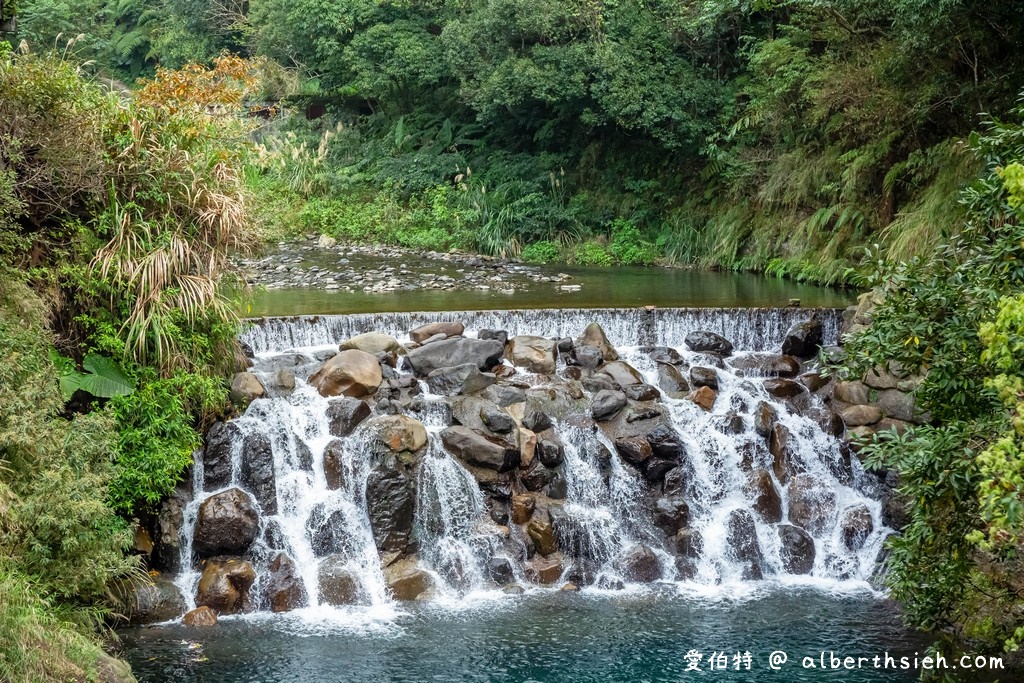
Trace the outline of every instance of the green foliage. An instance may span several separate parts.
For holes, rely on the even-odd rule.
[[[118,364],[110,358],[96,354],[87,354],[82,360],[83,373],[77,370],[72,360],[61,356],[52,349],[51,359],[58,372],[58,381],[63,399],[68,402],[79,389],[97,398],[108,398],[132,393],[136,385],[124,373]]]
[[[617,263],[624,265],[652,265],[657,255],[656,248],[654,244],[644,239],[640,232],[634,224],[628,221],[618,220],[612,224],[612,239],[609,245],[608,250]]]
[[[596,242],[589,241],[577,245],[572,255],[573,262],[579,265],[594,266],[601,266],[605,267],[613,265],[613,257],[604,246]]]
[[[546,240],[528,244],[522,251],[520,256],[523,261],[530,263],[542,263],[557,262],[561,260],[561,249],[559,245],[551,241]]]

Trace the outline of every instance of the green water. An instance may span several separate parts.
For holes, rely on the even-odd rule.
[[[854,301],[855,292],[814,286],[750,274],[693,270],[632,267],[602,268],[580,268],[562,266],[540,268],[545,274],[568,273],[574,278],[564,283],[528,283],[525,290],[518,288],[512,293],[503,293],[497,289],[448,291],[428,289],[375,294],[296,287],[257,291],[252,308],[246,316],[363,313],[379,311],[425,311],[554,308],[635,307],[649,305],[660,307],[766,307],[785,306],[794,298],[806,307],[845,307]],[[581,290],[570,292],[560,289],[560,284],[579,285]],[[431,264],[430,273],[443,273],[447,270]],[[366,260],[367,268],[382,263]]]

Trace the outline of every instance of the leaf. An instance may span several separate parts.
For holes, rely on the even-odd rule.
[[[72,361],[59,355],[54,351],[52,357],[58,370],[58,383],[65,402],[71,399],[76,391],[82,390],[98,398],[108,398],[134,393],[135,383],[126,376],[118,364],[110,358],[96,354],[87,354],[83,360],[82,365],[86,372],[80,372],[75,369]]]

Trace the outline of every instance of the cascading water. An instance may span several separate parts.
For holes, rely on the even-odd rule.
[[[254,567],[251,607],[276,612],[281,566],[291,566],[292,608],[328,605],[386,606],[399,591],[424,597],[453,598],[510,585],[533,589],[540,583],[616,588],[638,581],[677,581],[686,591],[752,584],[759,580],[861,583],[870,576],[886,533],[879,502],[861,493],[866,475],[814,416],[828,412],[812,391],[790,400],[772,397],[745,357],[779,347],[788,328],[815,315],[823,324],[826,344],[838,337],[838,312],[793,309],[639,311],[553,311],[359,315],[258,321],[242,337],[256,355],[252,371],[269,390],[210,440],[193,471],[193,500],[185,507],[178,583],[192,607],[200,579],[199,557],[211,557],[210,542],[196,543],[203,504],[236,488],[247,492],[259,519],[254,539],[240,555]],[[501,465],[488,470],[455,456],[441,441],[452,419],[449,397],[433,392],[422,379],[385,367],[384,387],[405,403],[322,397],[308,377],[349,336],[379,330],[407,340],[407,331],[420,323],[462,319],[471,330],[485,327],[558,338],[578,335],[592,320],[602,324],[624,360],[651,386],[659,385],[659,364],[651,358],[651,346],[671,347],[680,367],[707,365],[708,356],[689,352],[681,342],[690,331],[712,330],[732,339],[739,350],[716,369],[717,397],[709,411],[688,398],[662,391],[646,419],[666,425],[662,433],[680,455],[652,477],[622,456],[622,444],[590,419],[588,401],[575,402],[536,435],[523,429],[523,405],[510,398],[499,411],[515,418],[515,425],[486,438],[526,452],[528,439],[557,440],[565,447],[555,469],[564,485],[527,486]],[[423,447],[393,452],[382,446],[383,421],[398,411],[416,419],[427,436]],[[499,383],[509,395],[538,396],[564,385],[520,368]],[[763,412],[774,416],[770,436],[757,421]],[[338,426],[338,416],[361,412],[348,428]],[[547,471],[535,462],[522,472]],[[516,505],[529,504],[525,519]]]

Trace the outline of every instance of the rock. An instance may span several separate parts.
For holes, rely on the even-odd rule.
[[[533,463],[525,470],[520,473],[519,478],[524,487],[529,491],[540,491],[549,485],[555,478],[555,472],[543,466],[539,461],[539,459],[535,459]]]
[[[202,606],[194,609],[185,614],[182,619],[182,625],[189,627],[208,627],[217,625],[218,622],[216,614],[210,607]]]
[[[732,359],[730,365],[735,370],[742,371],[743,375],[749,377],[780,377],[791,378],[797,376],[800,371],[800,361],[792,356],[768,354],[749,354]]]
[[[183,596],[173,581],[162,576],[158,576],[145,582],[138,582],[131,584],[129,593],[124,599],[124,611],[132,623],[146,624],[166,621],[177,618],[185,612],[186,604]]]
[[[789,521],[816,535],[821,533],[835,513],[836,498],[834,493],[822,482],[812,475],[806,474],[799,474],[793,478],[788,487],[789,509]]]
[[[294,561],[287,555],[279,552],[271,561],[267,568],[268,574],[263,590],[271,610],[276,613],[284,612],[303,607],[307,604],[307,595]]]
[[[317,241],[317,247],[320,249],[325,250],[334,248],[337,244],[337,239],[325,234],[321,234]]]
[[[440,368],[431,372],[427,375],[427,384],[432,392],[442,395],[448,395],[471,394],[482,390],[494,384],[498,380],[494,373],[482,373],[474,363],[466,363],[454,367]]]
[[[309,378],[309,383],[323,396],[328,397],[344,395],[357,398],[375,393],[383,380],[383,373],[376,357],[364,351],[352,349],[339,352],[327,361]]]
[[[707,331],[695,331],[688,334],[683,342],[689,350],[694,352],[703,353],[709,352],[727,356],[731,354],[733,350],[733,344],[723,337],[715,333]]]
[[[669,536],[673,536],[681,529],[689,524],[689,509],[687,503],[681,497],[663,496],[655,501],[653,522],[656,526]]]
[[[813,568],[815,557],[815,547],[813,539],[808,533],[799,527],[787,524],[782,524],[777,529],[782,545],[780,553],[783,567],[787,573],[796,575],[809,574]]]
[[[560,466],[564,461],[565,446],[557,435],[553,434],[540,438],[538,442],[539,456],[541,463],[548,468],[555,468]]]
[[[882,419],[882,412],[878,407],[871,405],[851,405],[843,408],[838,413],[847,427],[855,427],[874,424],[878,422]]]
[[[403,355],[407,352],[404,347],[392,336],[378,332],[369,332],[355,336],[339,344],[339,351],[352,350],[359,350],[374,355],[381,353],[392,353]]]
[[[218,615],[238,613],[250,609],[249,590],[256,578],[255,571],[249,562],[235,558],[220,558],[207,560],[199,581],[196,598],[196,606],[207,606],[214,610]]]
[[[602,421],[612,419],[626,404],[626,397],[621,391],[601,390],[596,394],[591,407],[591,412],[592,416],[595,420]]]
[[[518,447],[520,451],[520,468],[524,469],[529,467],[532,463],[536,455],[538,442],[537,435],[530,430],[519,428],[515,429]]]
[[[880,391],[876,405],[886,417],[918,424],[924,424],[930,420],[929,416],[919,414],[916,408],[916,403],[912,394],[902,392],[895,389]]]
[[[847,403],[860,405],[870,403],[868,387],[863,383],[858,381],[850,381],[846,382],[838,382],[833,389],[833,399]]]
[[[793,380],[782,378],[770,378],[763,381],[764,389],[773,397],[782,399],[793,398],[807,391],[803,385]]]
[[[367,422],[367,428],[372,437],[371,443],[379,444],[396,453],[405,451],[412,452],[419,451],[427,444],[427,435],[423,424],[419,421],[404,415],[385,415],[374,418]]]
[[[681,437],[671,424],[661,423],[649,432],[645,436],[655,456],[662,458],[678,461],[685,457],[686,449]]]
[[[523,368],[532,373],[550,375],[555,374],[556,364],[556,342],[539,336],[521,336],[512,337],[506,345],[506,352],[509,359],[515,366]]]
[[[782,354],[806,358],[816,355],[823,343],[824,330],[822,322],[815,318],[796,324],[787,332],[782,345]]]
[[[259,516],[252,497],[236,487],[207,498],[199,507],[193,540],[193,551],[202,558],[217,555],[243,554],[256,538],[259,526]]]
[[[180,571],[181,557],[180,545],[184,520],[184,510],[191,497],[191,493],[185,485],[179,485],[174,491],[161,505],[157,516],[155,528],[154,550],[150,564],[156,569],[172,573]]]
[[[556,558],[549,558],[537,557],[527,562],[524,568],[526,577],[530,582],[546,585],[556,583],[561,577],[563,570],[562,562]]]
[[[333,439],[325,448],[323,455],[323,464],[325,477],[328,489],[335,490],[342,488],[344,485],[344,474],[345,470],[344,461],[344,443],[338,439]]]
[[[581,335],[576,339],[576,347],[594,347],[599,350],[604,361],[613,361],[618,360],[618,355],[614,348],[607,338],[602,328],[596,322],[592,322],[586,327]]]
[[[488,560],[487,567],[488,574],[492,581],[500,586],[512,583],[515,578],[514,572],[512,564],[507,558],[499,557],[492,557]]]
[[[686,380],[674,365],[663,363],[658,363],[658,383],[661,390],[670,398],[679,399],[685,398],[685,395],[690,392],[690,386]]]
[[[850,550],[855,551],[860,550],[874,529],[873,520],[870,512],[865,505],[859,505],[844,511],[840,524],[844,545]]]
[[[832,377],[816,372],[801,374],[797,379],[812,392],[817,392],[829,385],[832,381]]]
[[[476,338],[483,340],[497,340],[503,345],[507,344],[508,336],[507,331],[503,331],[484,329],[480,329]]]
[[[435,370],[469,364],[475,365],[479,371],[488,371],[500,362],[504,354],[504,346],[496,340],[482,340],[457,337],[435,342],[410,351],[406,357],[408,363],[419,375],[427,376]]]
[[[415,558],[407,558],[384,568],[383,572],[386,584],[394,600],[409,601],[415,600],[428,591],[433,585],[433,579],[429,573],[418,567]]]
[[[640,350],[647,352],[651,359],[658,363],[672,365],[681,365],[685,362],[680,354],[674,349],[670,347],[660,346],[654,347],[645,347]]]
[[[677,554],[681,557],[698,560],[703,550],[703,541],[700,532],[689,528],[682,528],[677,532],[674,540]]]
[[[329,422],[330,434],[335,437],[342,437],[350,435],[360,423],[369,418],[372,412],[368,404],[361,400],[349,397],[332,398],[328,404],[326,415]]]
[[[588,369],[595,369],[601,365],[604,361],[604,357],[600,349],[594,346],[576,346],[573,351],[569,359],[579,366]]]
[[[792,475],[804,469],[794,454],[790,446],[791,435],[787,427],[778,422],[772,429],[769,439],[769,451],[772,457],[772,468],[777,479],[784,484],[789,481]]]
[[[642,375],[634,368],[625,362],[619,361],[612,361],[604,364],[598,371],[598,373],[607,376],[621,388],[625,388],[630,386],[644,383]]]
[[[252,401],[266,396],[266,389],[256,376],[250,372],[239,372],[234,375],[230,390],[230,397],[233,402],[242,405],[247,405]]]
[[[536,433],[539,433],[552,428],[553,424],[550,417],[546,413],[532,409],[528,409],[525,414],[522,421],[524,427]]]
[[[233,442],[237,439],[243,439],[242,434],[236,425],[230,422],[215,422],[207,432],[203,456],[203,490],[216,490],[227,486],[231,483]]]
[[[444,429],[441,433],[442,442],[447,449],[462,460],[470,464],[500,472],[507,472],[520,466],[520,452],[517,446],[503,438],[479,432],[464,426],[455,426]]]
[[[910,423],[890,418],[883,418],[875,426],[878,432],[887,431],[894,431],[898,434],[901,435],[914,426]]]
[[[752,514],[747,510],[742,509],[731,512],[727,521],[727,536],[726,541],[736,561],[743,565],[743,578],[747,580],[759,580],[763,578],[763,566],[764,560],[756,532],[756,527]]]
[[[380,551],[400,551],[405,549],[411,538],[416,500],[416,480],[414,472],[395,454],[388,454],[374,466],[367,478],[366,487],[366,503],[374,538]]]
[[[354,572],[349,569],[345,559],[337,556],[330,556],[321,561],[318,571],[319,601],[335,606],[353,605],[361,602],[362,594],[361,586]]]
[[[717,393],[709,387],[704,386],[689,394],[686,398],[699,406],[706,411],[710,411],[713,407],[717,398]]]
[[[615,448],[622,458],[631,465],[641,468],[646,461],[651,458],[653,454],[653,450],[649,442],[645,437],[639,436],[618,438],[614,442]]]
[[[777,411],[770,405],[764,401],[760,401],[757,406],[754,413],[754,427],[757,434],[763,437],[768,437],[775,425],[778,418]]]
[[[527,532],[529,536],[533,541],[537,552],[542,556],[546,557],[556,552],[558,548],[550,515],[545,509],[537,509],[534,513],[527,526]]]
[[[273,450],[269,437],[261,432],[254,432],[245,435],[243,442],[241,456],[241,483],[255,498],[262,512],[267,515],[277,515],[277,500],[276,477]]]
[[[656,581],[663,577],[660,563],[656,555],[649,547],[637,544],[628,550],[615,560],[620,572],[628,581],[646,583]]]
[[[713,390],[717,391],[719,387],[719,381],[717,372],[711,368],[697,366],[690,369],[690,381],[693,386],[698,387],[707,387]]]
[[[767,471],[759,469],[753,472],[749,487],[750,493],[754,499],[753,509],[761,517],[764,522],[771,523],[779,523],[782,519],[782,499],[771,476]]]
[[[409,331],[409,336],[411,341],[421,344],[426,340],[438,334],[443,334],[447,337],[455,337],[463,335],[465,328],[462,322],[435,322],[420,326]],[[486,331],[482,329],[480,339],[486,339],[482,334]],[[504,345],[504,339],[500,342]]]
[[[487,388],[480,393],[481,398],[492,402],[502,407],[507,407],[518,403],[522,403],[526,401],[526,396],[525,391],[517,387],[502,385],[494,385]]]
[[[534,511],[535,507],[535,496],[528,494],[518,494],[512,496],[510,508],[511,518],[512,522],[516,524],[524,524],[528,522]]]
[[[516,421],[506,412],[494,404],[487,404],[481,409],[480,418],[484,426],[490,431],[497,434],[508,434],[517,428]]]

